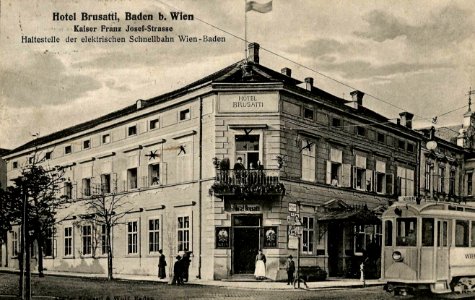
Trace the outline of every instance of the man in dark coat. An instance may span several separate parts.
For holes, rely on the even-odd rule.
[[[164,279],[166,276],[166,268],[165,268],[167,265],[165,256],[163,253],[162,249],[160,249],[159,252],[160,254],[158,268],[159,270],[158,275],[160,279]]]
[[[183,280],[186,282],[188,282],[189,272],[190,261],[191,262],[190,256],[192,252],[190,251],[186,251],[181,260],[183,269]]]
[[[288,276],[287,285],[293,284],[294,279],[295,265],[292,255],[290,255],[289,254],[288,259],[286,262],[286,269]]]
[[[176,261],[174,264],[174,271],[172,285],[178,285],[183,284],[183,280],[182,277],[183,273],[183,269],[181,260],[181,256],[177,255],[179,256],[176,256]]]

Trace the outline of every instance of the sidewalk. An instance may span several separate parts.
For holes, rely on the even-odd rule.
[[[209,280],[203,280],[194,278],[190,278],[189,284],[216,286],[230,288],[257,289],[262,290],[292,290],[295,288],[291,285],[287,285],[286,282],[277,282],[268,280],[262,281],[249,281],[251,280],[241,281]],[[307,282],[308,290],[334,289],[351,288],[359,288],[371,286],[381,286],[385,284],[385,282],[376,279],[366,280],[365,284],[358,279],[330,278],[324,281],[312,282]],[[136,281],[159,282],[166,284],[168,284],[169,278],[165,279],[159,279],[157,276],[143,275],[114,274],[114,279]],[[104,274],[94,274],[50,271],[44,271],[45,275],[73,277],[96,278],[105,278],[108,276]],[[0,272],[9,272],[16,273],[19,271],[13,269],[0,267]],[[303,289],[307,289],[302,282],[299,288]],[[35,271],[33,274],[37,274]]]

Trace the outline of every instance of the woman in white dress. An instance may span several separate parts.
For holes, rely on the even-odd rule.
[[[266,278],[266,258],[264,254],[263,255],[262,250],[259,250],[257,256],[256,254],[255,271],[254,275],[257,280],[262,280]]]

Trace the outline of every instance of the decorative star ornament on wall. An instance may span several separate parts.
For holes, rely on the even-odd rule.
[[[157,154],[157,150],[153,151],[149,151],[151,152],[149,154],[145,154],[145,156],[149,157],[149,160],[151,160],[159,157],[159,154]]]

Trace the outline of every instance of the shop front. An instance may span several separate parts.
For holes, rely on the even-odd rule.
[[[340,200],[331,200],[317,210],[317,218],[319,225],[327,230],[328,242],[328,273],[330,277],[341,277],[360,278],[360,265],[364,262],[366,278],[379,278],[379,268],[381,240],[381,221],[379,217],[381,213],[381,208],[369,209],[365,206],[351,206]]]

